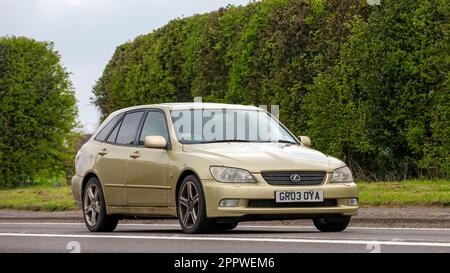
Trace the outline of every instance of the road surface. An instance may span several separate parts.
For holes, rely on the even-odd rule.
[[[37,222],[0,222],[0,253],[15,252],[144,252],[200,252],[204,253],[213,252],[357,252],[450,252],[450,228],[402,228],[380,227],[351,227],[340,233],[320,233],[312,226],[258,226],[247,223],[241,224],[233,231],[202,235],[190,235],[182,233],[178,224],[137,224],[130,223],[120,224],[114,233],[89,233],[83,223],[67,222],[54,223],[41,221]]]

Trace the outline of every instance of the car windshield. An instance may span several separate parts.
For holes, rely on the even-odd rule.
[[[188,109],[186,110],[175,110],[171,111],[171,115],[176,135],[180,143],[187,144],[209,143],[220,142],[276,142],[298,144],[295,139],[279,122],[270,116],[267,112],[258,110],[210,109]]]

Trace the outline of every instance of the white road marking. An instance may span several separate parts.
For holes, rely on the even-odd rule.
[[[8,233],[0,233],[0,237],[39,237],[62,238],[80,238],[125,239],[136,239],[159,240],[175,240],[198,241],[231,241],[254,242],[261,242],[265,243],[269,242],[278,243],[308,243],[331,244],[340,244],[361,245],[376,244],[380,245],[403,246],[439,247],[450,247],[450,243],[436,242],[418,242],[396,241],[358,240],[340,240],[318,239],[312,239],[264,238],[218,237],[182,236],[144,236],[122,235],[94,235],[72,234],[40,234]]]
[[[386,227],[349,227],[346,229],[361,230],[408,230],[427,231],[450,231],[450,228],[406,228]],[[267,228],[277,228],[281,229],[302,228],[302,229],[309,228],[314,229],[314,227],[312,226],[269,226],[249,225],[241,225],[237,227],[258,228],[264,227]]]
[[[356,230],[395,230],[430,231],[450,231],[450,228],[412,228],[388,227],[350,227],[347,229]],[[29,222],[0,222],[0,225],[84,225],[86,224],[79,222],[54,222],[56,223],[48,222],[35,222],[37,223]],[[250,225],[242,224],[237,227],[240,228],[255,228],[278,229],[316,229],[312,226],[291,226],[287,225],[283,226],[277,225],[272,226],[268,225]],[[156,224],[134,223],[124,223],[117,226],[138,226],[161,227],[180,227],[180,224]]]

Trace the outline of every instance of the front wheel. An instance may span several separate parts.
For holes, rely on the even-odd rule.
[[[313,222],[317,229],[321,231],[322,232],[338,232],[342,231],[346,229],[350,222],[351,218],[350,216],[337,216],[335,217],[318,217],[313,219]]]
[[[204,194],[199,180],[195,175],[190,175],[185,178],[181,184],[177,200],[177,211],[180,224],[185,233],[207,233],[212,231],[214,222],[206,217],[206,204]]]
[[[109,232],[113,231],[116,227],[118,223],[118,219],[116,216],[108,215],[107,216],[105,199],[102,190],[99,180],[93,176],[86,185],[83,196],[83,212],[85,223],[88,229],[93,232]]]

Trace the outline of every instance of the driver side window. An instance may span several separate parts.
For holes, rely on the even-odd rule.
[[[144,140],[145,136],[163,136],[168,144],[169,140],[167,125],[165,115],[163,112],[159,111],[149,111],[145,119],[139,139],[139,141],[138,145],[144,145]]]

